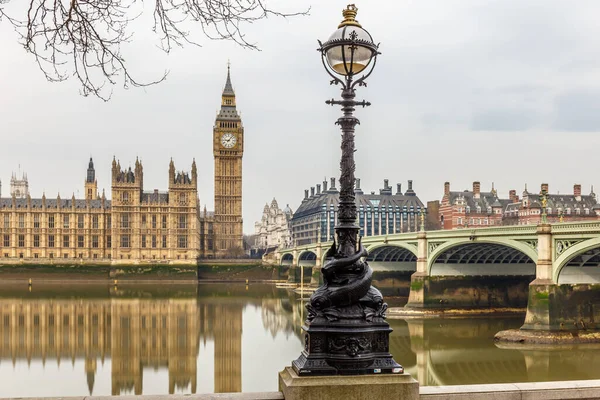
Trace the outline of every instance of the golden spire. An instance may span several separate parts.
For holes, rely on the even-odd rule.
[[[339,25],[338,28],[342,28],[344,26],[350,25],[360,27],[362,26],[355,19],[358,9],[354,4],[349,4],[346,9],[345,8],[342,12],[344,19]]]

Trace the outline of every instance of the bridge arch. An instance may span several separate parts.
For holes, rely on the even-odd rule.
[[[555,267],[553,273],[553,281],[558,284],[593,284],[600,283],[600,237],[589,239],[573,245],[566,249],[561,255],[557,257],[554,263]]]
[[[379,270],[400,271],[416,271],[416,263],[417,259],[415,247],[404,244],[388,243],[384,244],[371,246],[368,250],[369,254],[367,258],[368,263],[375,271]]]
[[[527,245],[510,239],[486,240],[478,238],[476,241],[465,240],[446,242],[434,249],[428,257],[427,271],[429,275],[461,275],[478,276],[500,275],[523,276],[535,275],[535,264],[537,260],[537,252]]]
[[[292,265],[293,263],[293,254],[291,253],[283,253],[281,257],[280,265]]]
[[[305,251],[301,251],[298,257],[298,265],[301,266],[311,266],[311,267],[316,265],[317,256],[315,252],[311,250],[303,250]]]

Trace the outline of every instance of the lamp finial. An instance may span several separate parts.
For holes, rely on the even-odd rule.
[[[355,18],[357,14],[358,8],[353,4],[349,4],[346,9],[345,8],[342,12],[344,19],[337,28],[340,28],[344,26],[351,25],[361,27],[361,26]]]

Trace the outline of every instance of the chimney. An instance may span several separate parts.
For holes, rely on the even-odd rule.
[[[323,182],[323,192],[326,192],[328,190],[327,187],[327,182],[325,179]]]
[[[333,178],[330,178],[330,183],[331,181],[330,188],[331,190],[335,190],[335,178],[331,177]]]
[[[445,182],[444,185],[444,194],[447,195],[450,193],[450,182]]]
[[[364,194],[360,187],[360,180],[359,178],[355,178],[355,186],[354,193],[357,194]]]
[[[397,191],[396,195],[402,195],[401,187],[401,183],[397,183]]]
[[[516,194],[516,190],[510,190],[509,193],[509,199],[510,199],[512,203],[518,202],[518,198]]]
[[[321,184],[318,184],[316,185],[317,189],[317,194],[320,194],[321,192]]]
[[[315,193],[315,188],[313,187],[311,187],[311,197],[314,197]]]
[[[574,195],[576,199],[577,202],[581,201],[581,185],[579,184],[575,184],[574,187]]]
[[[479,199],[480,197],[480,183],[479,181],[475,181],[474,183],[473,181],[473,196],[475,199]]]
[[[548,191],[549,185],[546,183],[542,183],[541,186],[541,191],[544,192],[548,193]]]
[[[412,185],[413,181],[412,180],[408,180],[408,188],[404,195],[409,196],[414,196],[416,195],[414,191],[413,190]]]
[[[380,194],[383,195],[392,195],[392,189],[389,185],[389,181],[388,179],[384,179],[384,185],[383,189],[380,190]]]
[[[308,198],[309,194],[308,196],[309,190],[305,190],[305,195],[304,200],[308,199]]]

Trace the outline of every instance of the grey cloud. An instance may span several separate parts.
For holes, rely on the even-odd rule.
[[[520,131],[527,130],[535,126],[537,119],[535,111],[524,109],[489,109],[475,112],[471,121],[470,128],[475,131]]]
[[[568,92],[558,96],[555,102],[555,118],[554,129],[561,131],[570,131],[587,132],[600,131],[600,89],[588,89]]]

